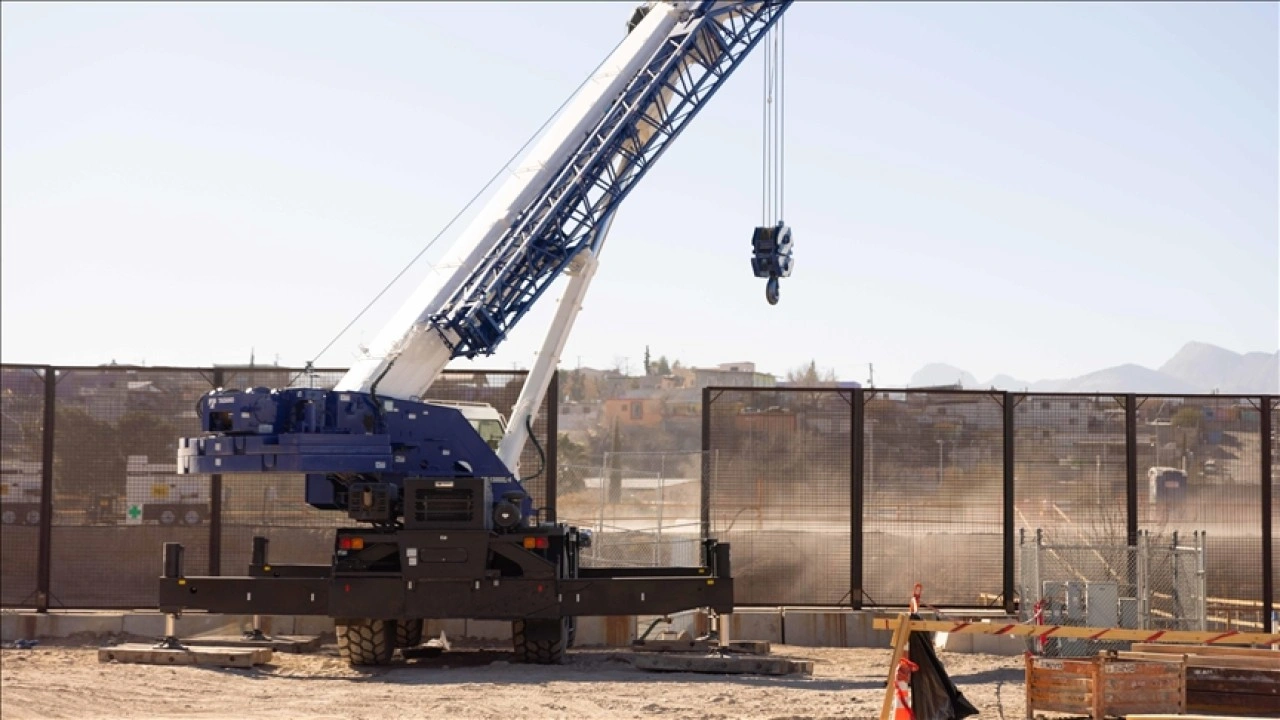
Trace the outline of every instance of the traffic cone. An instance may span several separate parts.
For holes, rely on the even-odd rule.
[[[895,692],[891,712],[891,720],[916,720],[914,713],[910,706],[908,698],[910,674],[919,669],[919,666],[904,657],[900,659],[895,678]]]

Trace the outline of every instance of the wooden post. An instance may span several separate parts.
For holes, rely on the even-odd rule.
[[[1024,682],[1025,698],[1025,716],[1026,720],[1034,720],[1034,716],[1032,700],[1032,683],[1034,660],[1034,655],[1030,652],[1024,652],[1025,666],[1025,678]]]
[[[879,720],[890,720],[892,711],[894,696],[896,689],[896,676],[899,663],[905,653],[911,632],[909,616],[905,613],[900,613],[898,617],[898,624],[892,639],[893,651],[889,668],[885,695]]]
[[[1103,667],[1106,661],[1102,656],[1093,658],[1091,673],[1092,699],[1091,717],[1095,720],[1105,720],[1104,711],[1105,687]]]

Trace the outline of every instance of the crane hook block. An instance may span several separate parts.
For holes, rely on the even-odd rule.
[[[766,298],[771,305],[777,304],[779,297],[779,278],[788,277],[791,273],[793,263],[792,250],[792,236],[791,229],[780,221],[774,226],[763,226],[755,228],[752,239],[753,255],[751,262],[754,275],[759,278],[767,278],[766,289]]]

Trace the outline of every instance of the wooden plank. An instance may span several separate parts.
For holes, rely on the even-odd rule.
[[[278,652],[297,653],[315,652],[321,647],[320,636],[272,636],[262,640],[256,640],[246,639],[241,636],[200,636],[179,641],[185,646],[202,647],[257,648],[268,648]]]
[[[1177,644],[1153,643],[1133,643],[1131,647],[1132,652],[1195,654],[1201,655],[1216,656],[1260,657],[1280,657],[1280,652],[1268,649]]]
[[[1131,714],[1127,716],[1126,720],[1242,720],[1240,716],[1232,716],[1201,714],[1180,714],[1158,713],[1141,713],[1137,714]]]
[[[137,664],[180,665],[208,665],[212,666],[246,668],[270,662],[273,651],[269,648],[245,648],[207,647],[176,649],[157,648],[151,645],[139,643],[133,643],[116,646],[100,648],[98,654],[99,662],[104,663],[113,662]]]
[[[1183,681],[1180,675],[1166,678],[1152,678],[1148,677],[1143,679],[1107,681],[1103,681],[1103,692],[1108,695],[1120,694],[1129,691],[1139,691],[1145,694],[1173,693],[1181,696]]]
[[[1188,694],[1188,710],[1199,712],[1245,714],[1266,717],[1280,717],[1280,697],[1232,692],[1196,692]]]
[[[1092,679],[1086,677],[1072,676],[1061,676],[1050,675],[1033,679],[1033,686],[1037,688],[1051,688],[1057,690],[1078,690],[1087,691],[1092,687],[1093,683]]]
[[[1033,672],[1051,672],[1057,674],[1073,674],[1087,677],[1092,674],[1093,662],[1089,660],[1066,660],[1031,656],[1033,664]]]
[[[1078,714],[1090,714],[1092,705],[1092,694],[1071,694],[1033,693],[1030,698],[1036,712],[1051,711],[1056,712]]]
[[[1268,645],[1280,643],[1280,633],[1225,631],[1161,631],[1112,628],[1038,625],[1033,624],[910,620],[880,617],[873,620],[873,629],[894,630],[900,622],[908,622],[912,631],[996,635],[1026,638],[1066,638],[1114,641],[1192,643],[1211,645]]]
[[[1104,703],[1104,716],[1128,716],[1138,712],[1181,712],[1181,703],[1180,698],[1150,698],[1145,696],[1141,698],[1133,698],[1126,700],[1112,700]]]
[[[666,672],[687,672],[721,674],[741,674],[779,676],[790,675],[812,675],[813,661],[760,657],[708,656],[696,656],[685,654],[657,653],[633,656],[632,663],[634,667],[644,670]]]
[[[1189,668],[1186,675],[1188,691],[1227,692],[1240,692],[1267,695],[1280,695],[1280,672],[1263,670],[1216,668]]]
[[[889,720],[892,709],[896,689],[895,681],[899,663],[906,650],[912,630],[908,615],[902,612],[898,617],[891,642],[893,651],[891,657],[885,694],[883,699],[880,720]]]
[[[1123,660],[1142,660],[1155,663],[1166,662],[1173,662],[1185,659],[1187,667],[1229,668],[1250,669],[1280,670],[1280,653],[1275,658],[1221,657],[1211,657],[1196,655],[1177,655],[1165,653],[1143,653],[1122,651],[1115,654],[1117,658]]]
[[[1034,657],[1029,653],[1024,654],[1024,694],[1025,720],[1034,720],[1034,715],[1033,711],[1034,705],[1031,699],[1031,690],[1034,684],[1033,679]]]
[[[659,639],[633,643],[631,649],[640,652],[666,652],[707,653],[716,651],[721,647],[713,641],[684,639],[676,640]],[[767,641],[739,641],[729,643],[724,649],[734,652],[757,655],[768,655],[771,647]]]

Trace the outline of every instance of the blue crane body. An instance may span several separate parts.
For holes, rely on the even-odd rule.
[[[354,664],[384,664],[394,649],[420,641],[424,617],[512,619],[518,660],[557,663],[572,640],[575,615],[660,614],[696,607],[733,610],[728,545],[704,537],[702,564],[695,568],[581,568],[577,553],[591,542],[590,532],[545,519],[521,484],[514,460],[530,426],[528,408],[538,406],[576,308],[595,267],[595,259],[620,203],[791,5],[784,2],[655,2],[641,6],[631,18],[628,41],[610,59],[626,70],[602,96],[583,100],[578,114],[571,106],[562,132],[537,159],[540,175],[515,189],[492,215],[498,219],[459,241],[457,270],[419,291],[430,301],[403,310],[403,322],[335,388],[217,389],[199,401],[202,436],[181,439],[177,459],[180,474],[288,473],[305,475],[307,504],[345,513],[368,527],[336,530],[332,564],[284,566],[267,561],[265,539],[256,539],[248,577],[188,577],[182,572],[181,546],[166,545],[164,574],[160,579],[161,608],[171,613],[194,608],[226,612],[326,614],[336,618],[341,654]],[[466,409],[421,399],[448,360],[490,355],[560,275],[573,276],[548,341],[550,364],[530,374],[509,435],[498,450],[480,436]],[[790,273],[790,230],[780,225],[753,239],[755,274],[770,279],[769,302],[776,302],[776,280]]]

